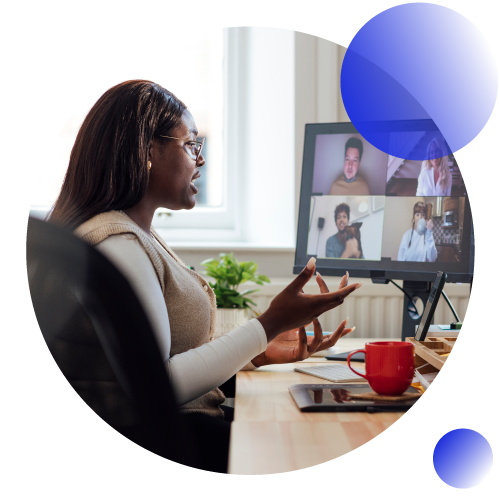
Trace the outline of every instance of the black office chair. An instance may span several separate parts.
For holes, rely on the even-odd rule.
[[[210,471],[210,464],[203,463],[197,446],[179,415],[175,398],[147,317],[127,280],[101,253],[65,229],[54,224],[31,218],[28,223],[27,244],[28,277],[33,305],[42,334],[56,362],[67,379],[89,406],[109,424],[132,441],[156,454],[179,463]]]

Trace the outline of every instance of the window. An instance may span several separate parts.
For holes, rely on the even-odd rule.
[[[224,30],[193,33],[188,44],[177,45],[175,32],[167,31],[164,47],[151,49],[151,54],[138,49],[132,42],[111,57],[109,53],[101,53],[100,47],[87,47],[82,41],[81,52],[90,54],[84,71],[73,61],[53,76],[58,83],[57,92],[50,96],[56,107],[50,118],[54,132],[45,133],[50,147],[45,149],[39,163],[33,189],[32,206],[46,212],[55,201],[66,170],[71,149],[80,125],[88,111],[106,89],[121,81],[134,78],[145,78],[159,83],[173,92],[188,105],[197,123],[201,137],[206,137],[207,160],[197,206],[193,210],[175,212],[159,210],[153,223],[165,240],[177,246],[194,246],[230,242],[236,246],[293,248],[295,244],[296,151],[295,146],[295,35],[294,31],[266,28],[231,28]]]
[[[90,67],[88,71],[83,71],[74,60],[68,62],[73,68],[61,64],[51,76],[57,85],[53,95],[45,97],[51,100],[52,126],[50,133],[50,146],[39,158],[33,185],[31,203],[32,209],[40,214],[47,213],[57,198],[69,160],[70,153],[80,126],[91,107],[108,88],[122,81],[137,78],[149,79],[158,83],[174,93],[187,105],[195,118],[200,136],[206,138],[204,153],[206,160],[201,179],[197,183],[199,191],[197,208],[203,215],[209,208],[219,214],[225,202],[223,195],[224,184],[222,154],[223,128],[223,30],[194,30],[188,37],[184,37],[184,28],[179,27],[177,32],[173,24],[165,32],[162,46],[147,50],[138,50],[137,45],[123,46],[119,52],[104,52],[97,41],[94,46],[92,37],[86,39],[84,51]],[[183,38],[182,47],[176,42]],[[176,224],[175,217],[170,223]]]

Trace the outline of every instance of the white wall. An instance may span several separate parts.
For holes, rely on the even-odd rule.
[[[349,121],[343,106],[340,91],[340,70],[344,52],[342,47],[326,40],[299,32],[295,32],[295,140],[295,228],[297,227],[300,193],[305,123],[326,123],[342,121]]]
[[[237,130],[239,147],[237,159],[239,168],[239,178],[236,186],[238,199],[244,206],[240,229],[245,241],[257,241],[263,246],[295,246],[295,231],[294,206],[295,202],[294,121],[294,49],[295,37],[293,31],[268,28],[241,28],[241,41],[246,60],[240,80],[241,91],[238,104],[240,113],[244,114],[244,128]],[[258,196],[264,185],[271,188],[265,196]]]

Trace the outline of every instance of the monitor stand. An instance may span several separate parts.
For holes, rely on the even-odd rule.
[[[404,295],[403,316],[402,333],[401,340],[404,341],[408,337],[415,337],[415,327],[420,324],[421,316],[422,315],[416,316],[411,307],[409,309],[409,300],[406,294]],[[433,282],[410,281],[403,281],[403,288],[409,295],[412,299],[419,298],[422,300],[424,307],[427,302]]]

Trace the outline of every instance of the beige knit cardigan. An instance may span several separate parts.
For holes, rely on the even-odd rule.
[[[120,211],[110,211],[96,216],[82,224],[75,230],[75,234],[92,245],[97,245],[110,236],[120,234],[134,235],[139,241],[152,262],[164,296],[169,318],[171,334],[171,357],[202,345],[213,340],[216,320],[216,300],[214,292],[205,279],[183,263],[160,237],[152,227],[151,234],[161,246],[164,252],[159,251],[151,237],[124,213]],[[223,393],[217,388],[179,408],[182,413],[202,413],[222,418],[223,413],[219,406],[225,399]]]

